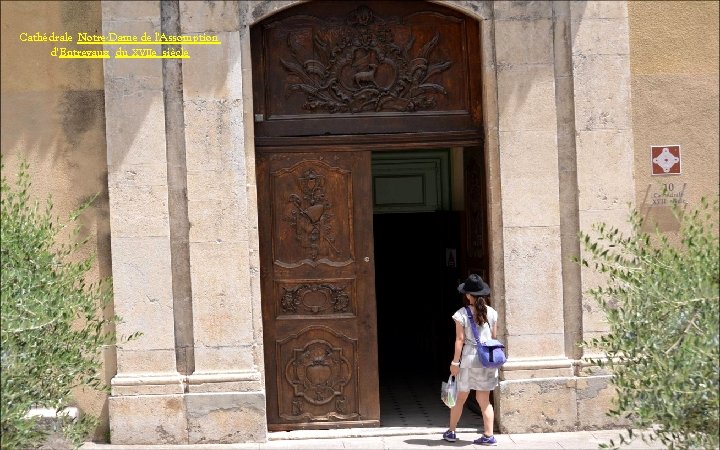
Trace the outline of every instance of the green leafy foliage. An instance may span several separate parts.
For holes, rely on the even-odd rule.
[[[704,199],[696,210],[682,214],[676,211],[681,227],[677,236],[643,232],[643,220],[637,211],[630,214],[631,234],[627,237],[616,228],[601,224],[594,226],[595,238],[583,232],[581,238],[589,256],[581,263],[606,275],[607,285],[590,291],[608,317],[609,331],[606,335],[583,343],[604,353],[608,359],[592,359],[593,363],[610,369],[617,395],[610,415],[628,419],[635,429],[648,430],[640,435],[646,441],[659,441],[670,448],[717,448],[719,443],[719,378],[720,374],[719,335],[720,313],[719,302],[720,276],[718,230],[718,200],[711,205]],[[636,436],[630,431],[619,439],[625,444]]]
[[[114,335],[108,326],[118,318],[103,318],[103,309],[112,298],[108,279],[91,285],[85,282],[94,262],[93,257],[81,258],[77,252],[86,241],[79,238],[78,216],[91,204],[91,198],[71,214],[68,222],[74,229],[60,223],[53,215],[50,198],[44,204],[30,199],[30,180],[27,163],[21,163],[16,183],[10,185],[3,174],[1,182],[0,274],[1,332],[1,372],[2,401],[0,407],[2,437],[0,444],[3,449],[30,448],[42,440],[44,433],[34,420],[23,418],[32,406],[52,407],[59,411],[69,405],[71,389],[79,385],[105,390],[100,376],[101,348],[114,342]],[[78,435],[77,430],[86,430],[94,418],[87,416],[79,421],[62,420],[66,433],[77,445],[86,435]],[[60,244],[61,233],[70,231],[68,244]]]

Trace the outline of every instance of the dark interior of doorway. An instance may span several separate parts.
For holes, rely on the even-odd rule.
[[[446,374],[445,361],[451,357],[454,328],[451,316],[461,305],[455,288],[460,277],[456,262],[449,267],[446,260],[446,249],[458,249],[459,225],[456,212],[443,212],[374,214],[374,228],[377,313],[378,317],[378,349],[380,380],[396,377],[436,378]]]
[[[439,394],[440,382],[448,378],[448,366],[453,353],[454,325],[451,316],[462,304],[456,288],[461,278],[458,262],[448,258],[447,249],[460,249],[460,217],[458,212],[441,212],[374,214],[375,269],[376,285],[381,422],[382,426],[442,427],[447,425],[448,409],[441,403]],[[475,426],[482,422],[472,417],[472,412],[466,412],[461,423],[467,421]]]

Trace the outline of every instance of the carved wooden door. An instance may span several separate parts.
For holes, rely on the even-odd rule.
[[[411,1],[307,1],[278,12],[251,27],[254,132],[257,163],[263,317],[269,428],[277,430],[368,425],[379,424],[379,414],[372,222],[371,164],[369,151],[456,147],[478,144],[482,135],[479,23],[437,2]]]
[[[270,430],[364,426],[379,425],[379,409],[373,256],[370,152],[365,151],[303,153],[281,152],[259,153],[257,162],[262,293],[268,421]]]

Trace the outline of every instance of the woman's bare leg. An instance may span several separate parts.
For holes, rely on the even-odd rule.
[[[462,414],[463,408],[469,394],[469,392],[458,392],[455,405],[450,409],[450,418],[449,431],[455,431],[458,422]]]
[[[494,410],[493,406],[490,402],[489,395],[490,397],[490,391],[476,391],[476,398],[479,404],[480,408],[482,412],[484,425],[484,434],[487,436],[492,436],[494,431]]]

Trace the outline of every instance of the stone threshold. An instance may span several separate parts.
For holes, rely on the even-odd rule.
[[[268,441],[294,440],[317,439],[332,439],[355,438],[409,435],[440,435],[448,429],[445,427],[376,427],[374,428],[355,428],[335,429],[313,430],[299,430],[268,432]],[[465,428],[457,427],[456,433],[479,433],[478,428]]]

